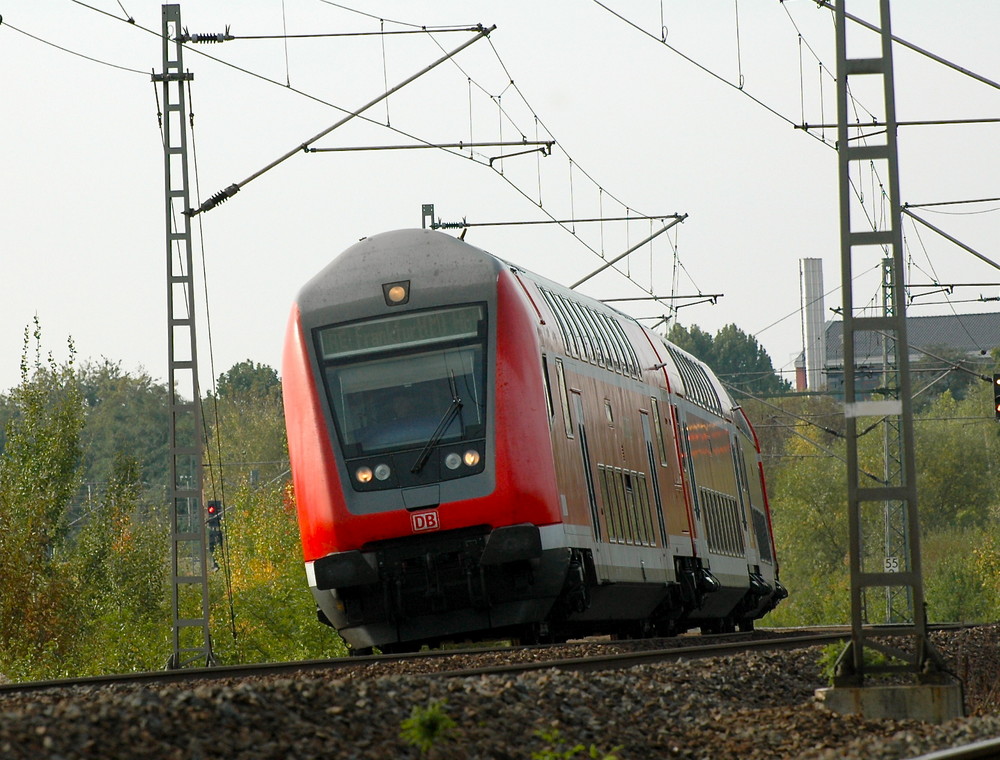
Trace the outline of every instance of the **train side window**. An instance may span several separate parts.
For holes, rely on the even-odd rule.
[[[634,492],[632,475],[627,471],[623,471],[621,475],[627,509],[627,515],[629,523],[629,531],[630,543],[637,545],[642,542],[641,530],[639,528],[639,524],[635,494]]]
[[[554,294],[541,288],[541,293],[553,314],[563,339],[563,343],[567,353],[572,354],[572,341],[568,330],[568,326],[556,303]]]
[[[616,482],[619,494],[619,498],[622,509],[621,519],[622,523],[623,542],[633,544],[636,542],[635,531],[635,524],[634,505],[632,497],[631,484],[626,482],[626,476],[624,471],[620,468],[615,468]]]
[[[567,352],[578,359],[581,355],[581,348],[579,344],[579,340],[567,313],[564,301],[561,297],[553,293],[551,303],[558,322],[563,330],[567,346]]]
[[[591,363],[596,363],[592,346],[589,334],[580,314],[580,306],[575,302],[569,299],[563,299],[566,306],[566,310],[574,329],[579,337],[582,349],[581,359],[582,358]]]
[[[577,358],[584,358],[582,344],[577,330],[574,323],[569,314],[568,307],[565,299],[561,296],[557,294],[553,294],[554,300],[560,316],[566,326],[571,342],[572,355]]]
[[[622,359],[623,373],[633,376],[639,376],[639,366],[627,337],[619,323],[609,317],[608,322],[610,331],[613,338],[617,343]]]
[[[597,464],[598,476],[604,519],[604,526],[610,541],[613,534],[613,529],[611,523],[612,513],[611,508],[610,491],[608,481],[608,474],[605,466],[601,464]]]
[[[599,328],[597,316],[592,310],[586,307],[581,307],[580,311],[585,322],[594,348],[597,363],[603,368],[611,368],[608,352],[603,340],[603,336],[602,332]]]
[[[623,350],[619,344],[611,326],[613,319],[607,315],[599,312],[597,316],[603,324],[605,336],[607,339],[613,355],[613,364],[616,372],[621,373],[625,372],[625,362]]]
[[[627,353],[627,362],[630,374],[635,377],[641,377],[641,368],[633,347],[624,330],[618,322],[613,322],[614,328],[619,335]]]
[[[653,521],[645,474],[637,472],[634,476],[638,498],[639,512],[643,526],[643,532],[645,537],[644,543],[651,546],[656,546],[656,535],[653,525]]]
[[[620,472],[616,469],[609,469],[607,473],[609,480],[609,489],[611,497],[611,521],[613,528],[613,541],[620,543],[625,543],[625,523],[623,511],[624,501],[624,496],[623,487],[620,481]]]
[[[597,333],[601,341],[607,362],[607,369],[621,374],[621,366],[615,350],[613,346],[613,341],[608,331],[605,315],[595,312],[593,315],[597,329]]]
[[[558,357],[555,361],[557,374],[557,380],[561,403],[564,422],[565,433],[567,438],[573,438],[573,426],[565,377],[565,373],[562,361]]]
[[[603,465],[598,465],[602,496],[604,500],[605,522],[609,542],[620,543],[622,534],[619,524],[620,519],[617,495],[614,480],[614,471]]]
[[[542,354],[543,385],[544,383],[545,398],[549,417],[550,425],[554,417],[554,409],[547,357]]]
[[[658,401],[655,397],[650,397],[655,431],[655,437],[657,445],[657,449],[661,466],[668,467],[668,462],[660,414],[659,410]]]

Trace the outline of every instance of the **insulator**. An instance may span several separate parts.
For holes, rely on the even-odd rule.
[[[203,208],[206,210],[214,207],[224,202],[234,195],[239,190],[238,186],[234,184],[215,194],[204,204]]]
[[[203,34],[191,34],[187,35],[190,42],[195,43],[220,43],[234,39],[234,37],[227,32],[225,33]]]
[[[210,210],[224,202],[237,193],[240,189],[239,185],[233,184],[223,190],[218,192],[213,195],[196,210],[188,210],[184,212],[185,215],[192,216]]]

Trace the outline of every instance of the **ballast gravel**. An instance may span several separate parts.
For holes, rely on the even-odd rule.
[[[587,674],[547,672],[438,679],[375,668],[344,672],[149,686],[124,685],[0,695],[0,757],[63,760],[82,758],[298,758],[480,758],[498,760],[581,757],[737,759],[793,758],[807,760],[912,758],[928,751],[1000,736],[1000,625],[936,634],[932,637],[953,671],[964,678],[968,717],[937,726],[914,721],[871,720],[831,713],[816,705],[813,692],[822,685],[818,648],[787,652],[753,653]],[[446,720],[425,723],[425,747],[408,741],[404,725],[415,709],[426,718],[446,716]],[[478,654],[458,655],[462,667],[475,667]],[[455,661],[441,661],[440,668],[455,670]]]

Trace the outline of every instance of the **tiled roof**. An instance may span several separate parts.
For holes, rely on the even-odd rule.
[[[972,355],[980,355],[1000,345],[1000,311],[963,315],[907,317],[908,342],[913,347],[928,349],[945,347]],[[881,335],[867,331],[856,335],[855,351],[856,365],[882,363]],[[826,365],[839,366],[843,363],[843,321],[831,321],[826,323]],[[911,359],[921,359],[919,352],[910,352]]]

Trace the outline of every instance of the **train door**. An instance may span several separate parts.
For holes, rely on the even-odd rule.
[[[600,541],[601,533],[594,481],[588,445],[583,401],[581,391],[570,389],[574,412],[576,417],[577,429],[590,508],[595,539]]]
[[[665,523],[659,485],[657,462],[658,458],[655,453],[650,421],[648,412],[640,410],[641,423],[648,456],[650,477],[652,484],[655,507],[662,545],[666,546],[668,542],[668,536]]]
[[[734,432],[730,434],[733,464],[736,475],[738,499],[743,530],[746,537],[746,547],[757,548],[757,538],[749,529],[747,516],[751,509],[751,499],[741,442],[737,433]],[[748,552],[748,557],[752,553]]]
[[[687,482],[691,508],[691,520],[695,534],[692,538],[692,542],[697,548],[698,553],[704,553],[708,550],[705,541],[705,532],[702,513],[702,507],[698,484],[696,477],[694,460],[688,423],[684,413],[677,409],[676,422],[681,444],[682,465]]]

